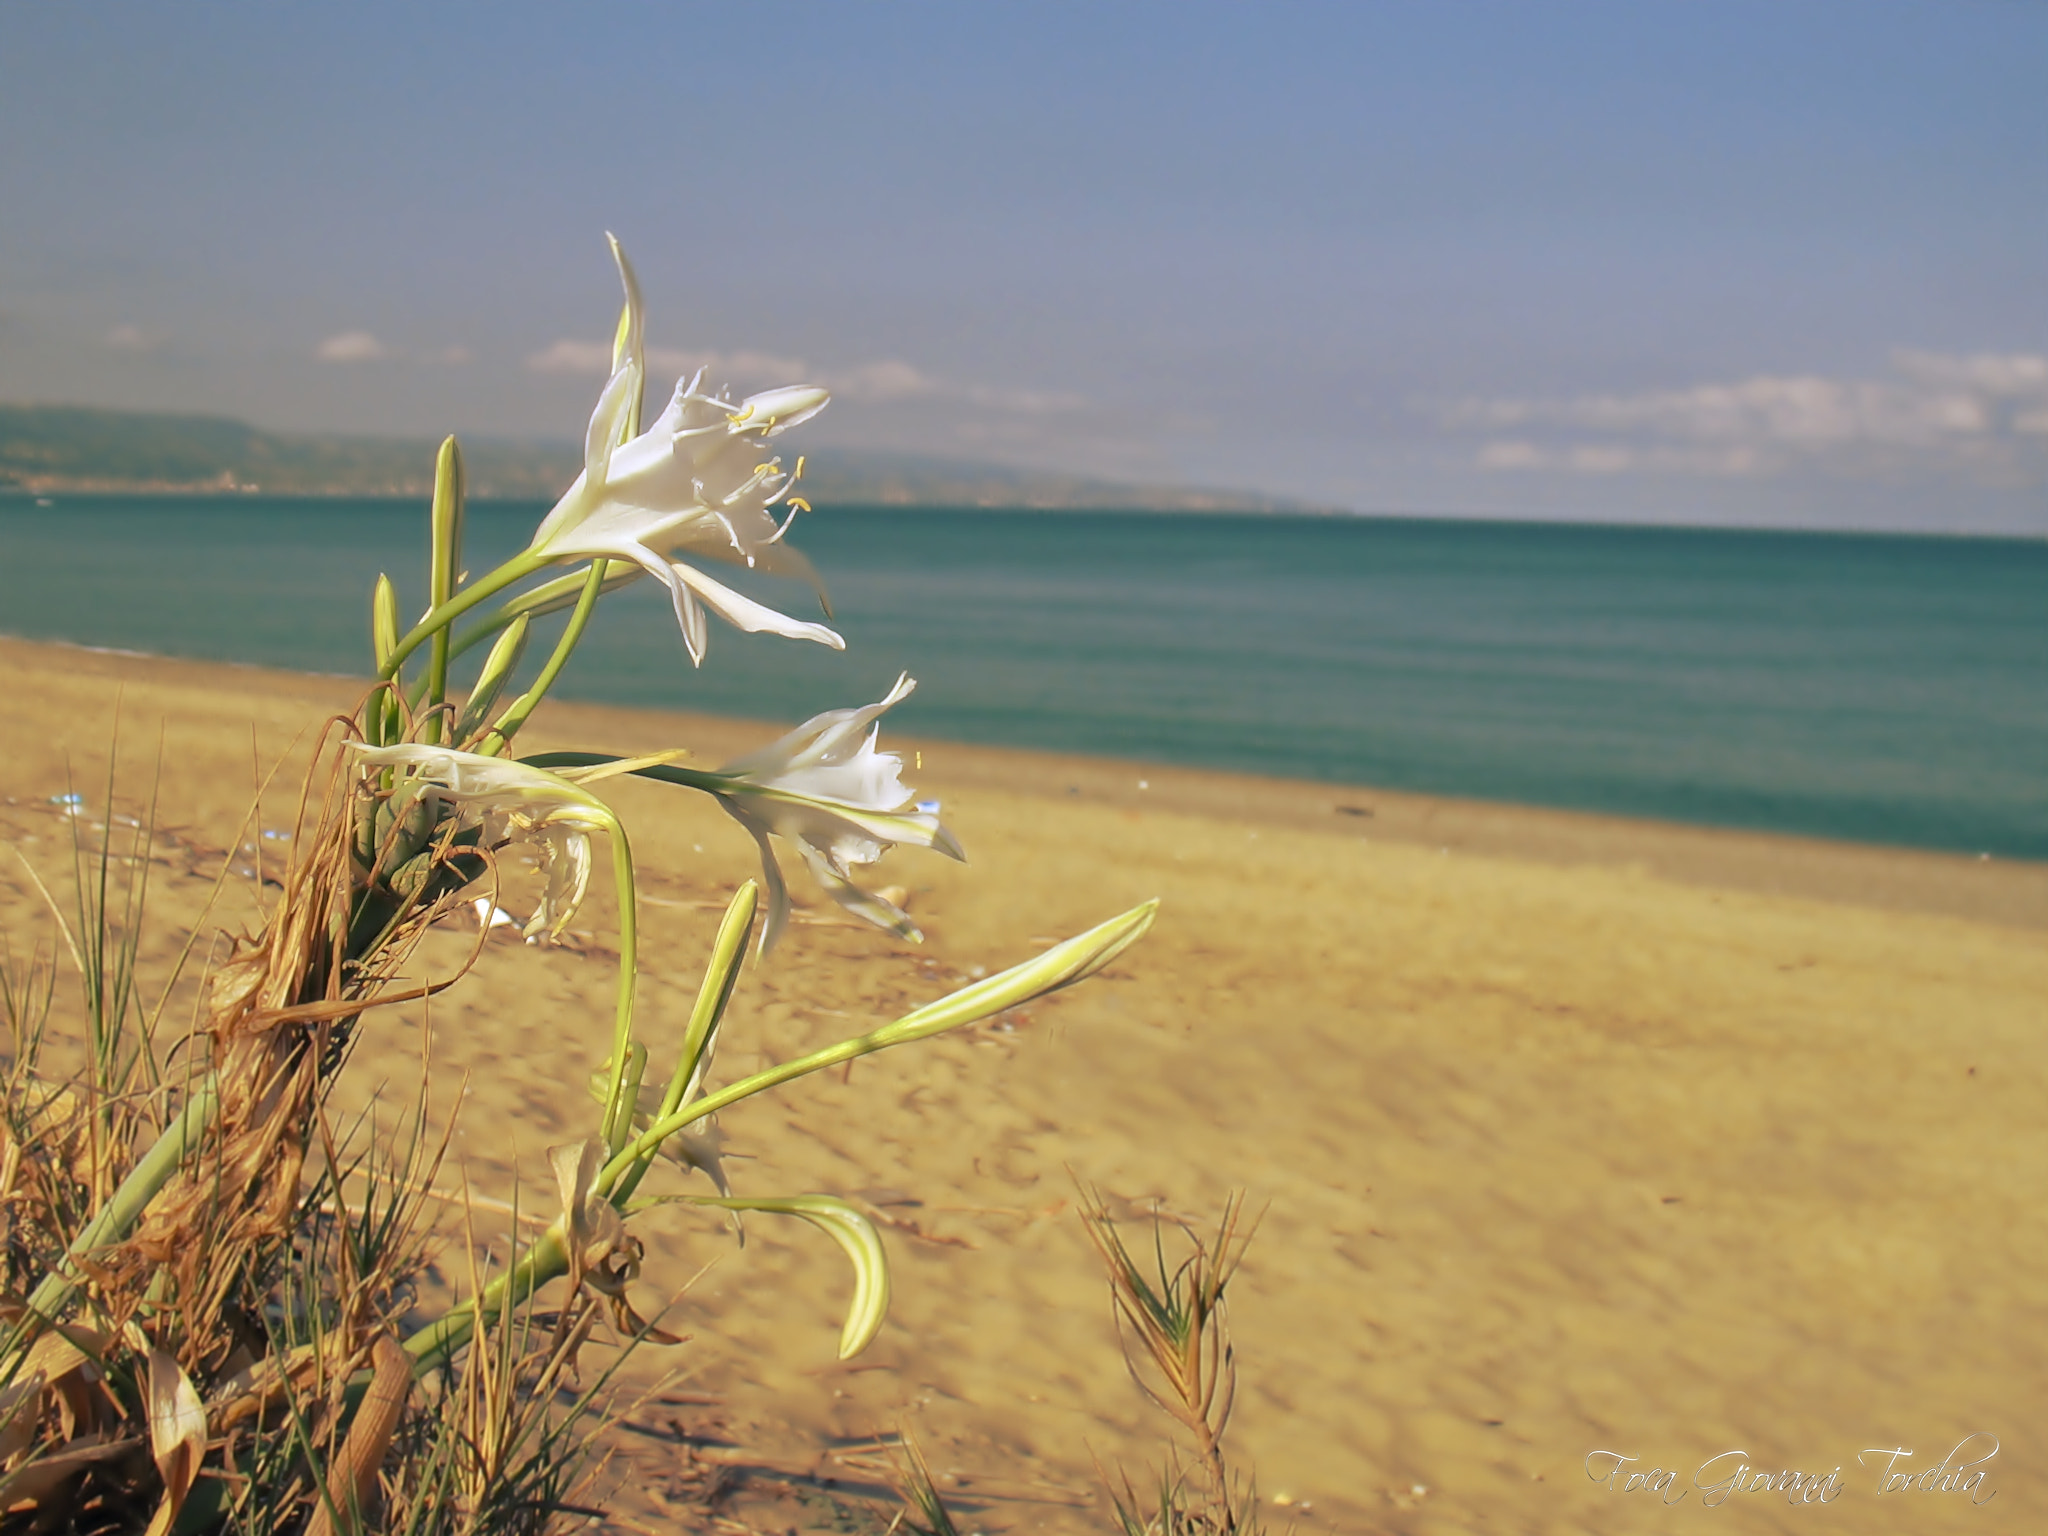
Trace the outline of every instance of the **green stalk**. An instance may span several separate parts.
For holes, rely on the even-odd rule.
[[[879,1028],[755,1074],[656,1119],[645,1132],[615,1152],[596,1177],[595,1190],[609,1197],[635,1163],[653,1155],[669,1136],[748,1097],[825,1068],[961,1026],[1076,983],[1108,963],[1150,928],[1158,904],[1156,899],[1136,907],[1003,972],[959,990]]]
[[[661,1116],[647,1131],[618,1150],[596,1177],[595,1192],[620,1205],[619,1184],[669,1137],[690,1124],[768,1088],[857,1057],[948,1030],[1077,982],[1110,962],[1149,928],[1157,909],[1157,900],[1141,905],[1004,972],[956,992],[878,1029],[749,1077]],[[507,1274],[486,1288],[482,1296],[453,1310],[409,1339],[405,1346],[423,1373],[450,1357],[470,1338],[479,1309],[521,1303],[551,1280],[567,1273],[569,1258],[560,1221],[535,1242]],[[624,1051],[614,1056],[612,1103],[623,1077]],[[691,1203],[717,1203],[706,1197]]]
[[[718,794],[744,790],[746,785],[727,776],[703,770],[695,770],[671,764],[658,764],[632,771],[635,775]],[[527,765],[554,771],[564,768],[594,767],[621,760],[617,755],[580,751],[555,751],[535,754],[519,760]]]
[[[209,1073],[193,1090],[179,1114],[70,1245],[63,1263],[42,1279],[28,1301],[25,1315],[10,1341],[9,1353],[34,1322],[55,1322],[76,1295],[81,1283],[76,1261],[97,1248],[125,1237],[150,1203],[175,1174],[191,1148],[206,1134],[219,1107],[218,1080]]]
[[[480,1309],[492,1310],[522,1303],[548,1282],[568,1272],[569,1255],[559,1222],[534,1243],[509,1272],[487,1286],[481,1296],[456,1307],[408,1339],[404,1346],[414,1359],[416,1373],[423,1374],[455,1355],[470,1339]],[[602,1134],[607,1154],[615,1152],[632,1129],[631,1103],[639,1081],[631,1069],[631,1025],[637,967],[637,932],[634,876],[630,848],[622,826],[610,828],[620,915],[621,950],[617,1009]]]
[[[712,1037],[730,1001],[744,958],[758,904],[759,886],[751,879],[743,884],[730,903],[717,933],[672,1077],[653,1118],[666,1119],[678,1109],[698,1076]],[[640,1159],[622,1178],[612,1201],[621,1206],[631,1197],[653,1162],[653,1153]],[[637,1105],[637,1093],[629,1097]]]
[[[629,769],[634,776],[700,790],[726,801],[749,798],[800,806],[816,804],[805,796],[744,778],[667,763],[655,763]],[[964,857],[956,842],[942,828],[938,835],[906,813],[865,810],[834,802],[833,813],[880,836],[897,841],[930,846],[957,859]],[[617,755],[577,751],[555,751],[535,754],[518,760],[526,765],[551,770],[598,766],[622,760]]]
[[[603,591],[607,561],[598,558],[590,565],[580,596],[564,631],[539,675],[529,689],[510,705],[494,724],[491,731],[475,750],[481,755],[494,756],[502,752],[558,678],[585,629]],[[445,646],[447,633],[445,628],[437,635],[436,644]]]
[[[387,574],[380,574],[372,593],[372,641],[375,660],[381,676],[396,647],[398,635],[398,601],[395,589]],[[390,690],[382,690],[371,696],[366,723],[366,732],[372,745],[386,745],[394,738],[398,711]],[[395,670],[392,674],[395,686],[397,680]]]
[[[390,655],[380,665],[379,677],[383,679],[393,678],[402,664],[418,646],[449,625],[454,619],[490,597],[550,564],[549,557],[527,550],[514,557],[443,603],[437,605],[395,644]]]
[[[439,608],[453,596],[458,577],[464,513],[464,463],[456,439],[450,435],[441,446],[437,460],[434,497],[430,517],[431,537],[429,583],[429,608]],[[427,703],[434,707],[445,701],[450,648],[449,626],[445,622],[433,631],[427,677]],[[429,718],[424,739],[433,744],[441,740],[444,722],[436,714]]]
[[[601,1137],[608,1156],[614,1154],[632,1130],[631,1102],[626,1092],[628,1063],[637,972],[637,901],[631,850],[623,825],[614,820],[610,830],[619,918],[621,952],[610,1072]]]
[[[461,1304],[406,1340],[403,1347],[414,1358],[416,1375],[422,1375],[451,1359],[470,1340],[480,1311],[497,1311],[509,1304],[515,1306],[525,1302],[545,1284],[568,1273],[569,1261],[568,1249],[559,1222],[540,1236],[511,1270],[486,1286],[481,1295]]]
[[[539,618],[573,605],[579,598],[584,578],[579,572],[552,580],[518,595],[488,611],[471,627],[456,635],[452,641],[451,657],[459,657],[483,642],[523,614]],[[644,574],[639,567],[628,562],[609,560],[603,590],[608,593],[630,584]]]

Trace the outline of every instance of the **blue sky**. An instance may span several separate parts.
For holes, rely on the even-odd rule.
[[[616,229],[641,267],[658,366],[707,362],[740,388],[815,379],[839,397],[798,446],[858,445],[1259,491],[1369,511],[2048,531],[2048,7],[2017,3],[1460,4],[475,6],[0,5],[0,399],[229,412],[274,428],[578,437],[617,300],[601,232]]]

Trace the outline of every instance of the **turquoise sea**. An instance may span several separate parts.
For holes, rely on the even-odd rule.
[[[872,700],[904,669],[921,684],[895,721],[906,733],[2039,860],[2048,857],[2048,542],[1343,518],[963,510],[829,509],[801,519],[794,538],[827,576],[847,653],[714,627],[706,666],[692,671],[662,594],[648,583],[608,600],[560,690],[569,697],[796,721],[817,710]],[[391,568],[409,613],[423,606],[424,508],[407,502],[215,498],[0,498],[0,633],[320,671],[366,671],[368,592],[379,569]],[[544,508],[529,503],[472,506],[468,565],[479,570],[523,545]],[[805,589],[767,581],[749,589],[793,612],[815,612]]]

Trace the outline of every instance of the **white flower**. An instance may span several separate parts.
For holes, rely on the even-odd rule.
[[[705,608],[745,631],[766,631],[844,649],[842,637],[823,625],[799,621],[747,598],[677,557],[685,553],[809,581],[829,614],[821,581],[806,558],[782,542],[789,520],[778,522],[770,509],[785,503],[792,514],[804,503],[790,495],[797,477],[765,454],[765,440],[817,414],[830,400],[823,389],[801,386],[776,389],[740,401],[701,392],[702,371],[680,383],[662,416],[637,436],[621,442],[641,400],[645,371],[641,298],[636,278],[616,239],[608,236],[625,287],[627,311],[612,373],[587,429],[585,471],[537,529],[529,551],[551,559],[614,558],[635,563],[667,585],[692,662],[700,665],[708,638]]]
[[[912,793],[900,782],[901,758],[876,751],[877,718],[916,687],[907,674],[877,704],[820,714],[770,746],[725,765],[718,773],[731,787],[716,794],[727,811],[754,835],[761,849],[771,904],[760,947],[771,948],[788,920],[789,896],[768,838],[771,833],[793,843],[820,884],[848,911],[904,937],[921,940],[920,930],[898,906],[854,884],[851,866],[875,862],[892,843],[928,847],[964,861],[960,845],[932,812],[901,812]]]
[[[620,834],[616,818],[606,805],[567,777],[513,761],[418,743],[373,748],[356,742],[355,749],[371,767],[409,770],[426,797],[448,803],[483,829],[485,843],[496,844],[510,837],[539,847],[548,883],[542,901],[522,931],[528,939],[549,942],[558,939],[586,894],[590,870],[589,833]]]

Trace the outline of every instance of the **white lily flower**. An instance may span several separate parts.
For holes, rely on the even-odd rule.
[[[885,698],[870,706],[822,713],[764,749],[735,760],[717,771],[732,787],[717,794],[723,807],[753,834],[761,850],[770,903],[761,943],[763,953],[775,943],[787,922],[790,899],[768,836],[772,834],[793,843],[819,883],[849,912],[903,937],[921,941],[921,931],[900,907],[854,884],[851,866],[874,863],[893,844],[929,847],[964,861],[964,851],[934,813],[900,811],[913,795],[901,782],[902,759],[876,750],[879,716],[914,690],[915,681],[903,674]]]
[[[843,638],[826,626],[795,619],[739,594],[678,557],[685,555],[714,559],[809,581],[830,615],[821,580],[807,559],[782,541],[801,499],[791,495],[801,468],[785,472],[779,459],[765,455],[765,440],[816,415],[830,400],[825,390],[801,385],[776,389],[738,401],[702,391],[703,371],[679,383],[666,411],[639,435],[621,442],[644,386],[643,316],[638,282],[616,239],[608,236],[625,288],[627,312],[613,372],[594,411],[586,437],[586,469],[538,528],[529,552],[555,560],[611,558],[635,563],[668,587],[692,663],[700,665],[708,641],[706,608],[744,631],[764,631],[844,649]],[[771,509],[780,503],[790,510],[779,524]]]
[[[449,804],[482,828],[485,841],[493,845],[509,838],[534,844],[541,852],[547,884],[542,901],[522,931],[530,941],[552,942],[559,938],[586,894],[590,871],[589,833],[618,834],[618,820],[604,803],[565,776],[512,761],[436,746],[412,743],[377,748],[355,742],[355,749],[371,767],[407,770],[424,785],[423,795]]]

